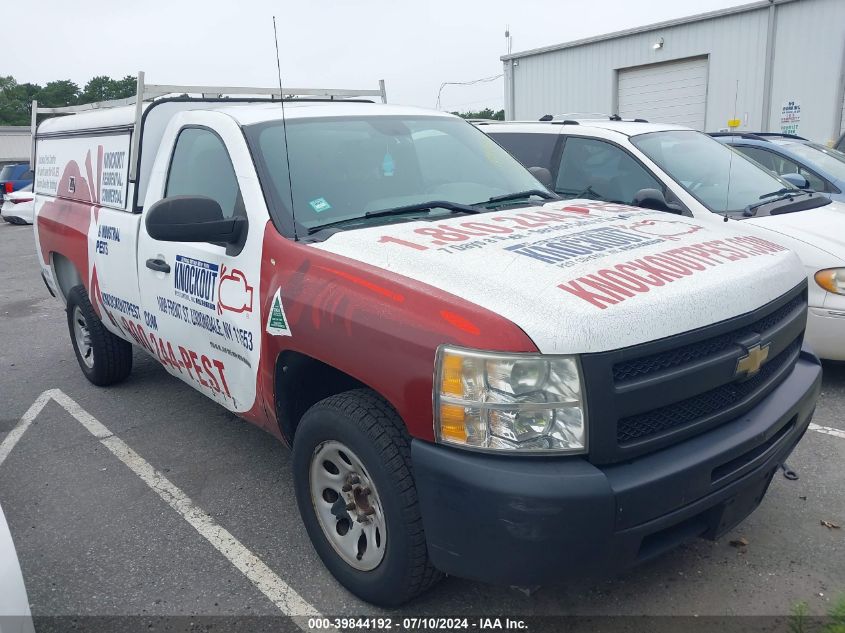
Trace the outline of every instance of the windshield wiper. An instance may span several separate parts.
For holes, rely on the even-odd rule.
[[[743,212],[743,216],[750,217],[756,215],[758,208],[784,200],[791,200],[796,197],[802,195],[812,195],[811,192],[789,188],[785,188],[781,190],[760,196],[761,202],[748,205]]]
[[[447,201],[436,200],[415,204],[398,207],[377,211],[371,211],[364,214],[365,218],[383,217],[427,211],[438,208],[446,209],[455,212],[460,212],[472,214],[482,213],[481,211],[473,206]]]
[[[585,189],[579,191],[560,189],[555,191],[559,194],[562,194],[566,196],[571,196],[570,200],[573,199],[580,199],[583,197],[588,195],[593,197],[593,198],[601,200],[601,195],[592,188],[592,185],[588,185]]]
[[[491,197],[485,202],[475,203],[475,206],[487,205],[492,203],[512,201],[535,196],[548,200],[555,200],[560,198],[557,196],[545,191],[536,189],[517,192]]]
[[[807,193],[797,189],[785,187],[775,191],[761,195],[758,199],[762,200],[769,197],[778,196],[789,193],[796,195],[800,193]]]
[[[457,203],[446,201],[431,201],[427,202],[381,210],[368,212],[361,216],[336,221],[308,228],[308,235],[312,235],[323,230],[349,224],[353,224],[360,223],[372,218],[395,216],[418,213],[431,210],[432,209],[441,208],[457,212],[472,214],[481,213],[481,210],[474,207]]]

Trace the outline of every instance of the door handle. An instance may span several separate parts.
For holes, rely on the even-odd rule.
[[[159,272],[166,273],[170,273],[171,269],[168,263],[162,259],[152,258],[146,260],[146,267],[152,270]]]

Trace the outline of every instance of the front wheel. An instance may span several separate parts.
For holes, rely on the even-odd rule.
[[[120,382],[127,378],[132,369],[132,345],[106,329],[94,311],[84,286],[78,285],[71,289],[67,297],[67,319],[71,340],[80,369],[89,381],[98,386],[106,386]]]
[[[395,606],[407,601],[433,585],[441,576],[430,564],[410,463],[409,441],[401,419],[388,403],[371,391],[362,389],[338,394],[317,403],[305,413],[296,431],[293,448],[294,481],[299,509],[313,545],[329,571],[350,591],[366,601],[383,606]]]

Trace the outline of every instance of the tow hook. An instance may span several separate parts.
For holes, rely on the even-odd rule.
[[[799,479],[799,475],[785,462],[779,465],[783,472],[783,476],[788,480],[794,481]]]
[[[523,594],[527,597],[531,597],[535,593],[541,589],[541,585],[524,586],[512,585],[511,584],[510,588]]]

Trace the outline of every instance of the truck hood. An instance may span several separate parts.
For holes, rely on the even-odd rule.
[[[805,243],[804,249],[813,248],[821,250],[833,256],[838,260],[845,258],[845,204],[832,201],[829,205],[811,210],[748,219],[740,222],[748,223]],[[773,236],[774,241],[778,241],[777,237]]]
[[[742,224],[702,223],[690,218],[594,201],[557,201],[542,206],[455,217],[437,221],[417,221],[339,232],[312,246],[379,267],[454,294],[505,317],[521,328],[543,353],[585,353],[617,349],[678,334],[749,312],[780,296],[804,280],[804,273],[796,256],[781,246],[742,230]]]

